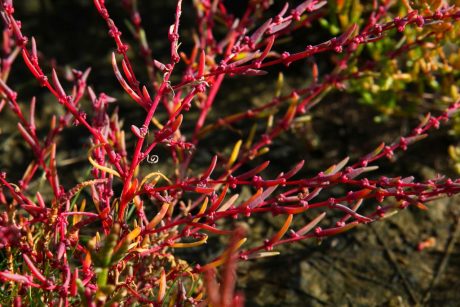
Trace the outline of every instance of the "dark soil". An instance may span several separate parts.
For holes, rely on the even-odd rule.
[[[446,201],[440,201],[432,206],[428,212],[417,212],[405,211],[382,222],[375,223],[369,226],[362,226],[347,234],[319,242],[308,242],[287,248],[276,258],[241,264],[239,272],[240,286],[244,288],[248,306],[443,306],[458,306],[460,294],[456,289],[460,284],[458,277],[460,270],[460,246],[459,242],[460,226],[459,198]],[[419,243],[433,239],[434,245],[421,251],[417,250]]]

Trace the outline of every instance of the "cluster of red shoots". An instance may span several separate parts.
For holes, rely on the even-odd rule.
[[[12,0],[4,0],[0,6],[4,26],[0,77],[1,111],[7,105],[16,116],[18,131],[34,155],[20,181],[11,183],[6,172],[0,173],[0,245],[7,258],[7,267],[0,272],[4,292],[16,293],[15,304],[19,307],[33,289],[42,302],[64,306],[78,302],[91,306],[138,303],[159,306],[163,304],[210,304],[216,306],[235,306],[243,304],[242,295],[234,294],[236,261],[276,255],[275,246],[301,240],[331,236],[389,216],[409,206],[424,208],[426,203],[441,196],[452,196],[460,191],[460,181],[441,176],[425,182],[416,182],[413,177],[366,177],[366,173],[376,170],[378,161],[387,158],[392,159],[395,153],[428,136],[429,132],[449,120],[460,107],[459,101],[434,116],[429,114],[408,134],[389,144],[384,143],[353,163],[347,158],[310,178],[299,178],[296,174],[304,168],[304,161],[300,161],[289,170],[272,179],[260,176],[270,163],[263,158],[273,140],[290,128],[295,121],[313,108],[326,90],[345,87],[348,79],[361,77],[369,66],[364,66],[351,73],[345,65],[360,45],[373,43],[396,30],[403,33],[406,27],[423,27],[440,21],[453,23],[460,19],[460,9],[443,5],[434,12],[411,11],[406,15],[383,23],[392,1],[373,2],[373,11],[364,26],[353,25],[342,34],[315,45],[305,44],[304,50],[294,53],[277,49],[277,41],[311,25],[321,17],[328,1],[308,0],[291,7],[287,3],[277,15],[261,22],[260,16],[269,11],[270,1],[250,1],[245,12],[239,19],[228,13],[223,1],[196,1],[197,25],[194,47],[189,53],[180,49],[182,0],[178,0],[174,20],[169,29],[170,59],[166,64],[153,58],[135,1],[123,1],[150,78],[145,84],[138,80],[121,33],[102,0],[94,0],[95,8],[105,22],[116,46],[112,59],[113,71],[124,92],[145,112],[144,120],[125,131],[116,112],[109,116],[109,106],[117,101],[105,93],[97,93],[86,84],[91,72],[74,70],[67,78],[73,85],[67,91],[54,68],[48,78],[41,64],[44,55],[39,52],[34,38],[29,39],[21,29],[21,22],[16,19]],[[332,73],[320,77],[314,64],[312,82],[284,96],[279,89],[273,98],[261,105],[205,125],[226,77],[266,75],[265,68],[294,65],[319,53],[338,53],[341,57]],[[6,81],[12,65],[19,54],[34,78],[52,94],[65,111],[64,115],[52,117],[47,135],[43,138],[38,135],[35,120],[36,99],[32,98],[26,108]],[[57,157],[59,133],[73,125],[86,127],[90,144],[88,155],[93,178],[69,188],[61,185]],[[214,156],[204,170],[197,171],[189,167],[201,148],[200,141],[218,130],[245,121],[254,121],[268,111],[273,109],[268,129],[251,131],[246,142],[238,139],[230,153]],[[241,220],[265,213],[284,216],[284,222],[281,228],[259,245],[244,248],[247,232],[241,227],[231,228],[224,220]],[[176,249],[197,247],[206,244],[209,235],[231,236],[230,245],[217,258],[206,264],[191,266],[174,256]],[[171,173],[154,172],[141,176],[145,161],[158,147],[167,148],[171,157],[160,157],[160,161],[171,161]],[[30,184],[40,173],[44,173],[53,194],[47,195],[31,190]],[[307,211],[317,213],[311,221],[292,230],[296,218]],[[199,112],[191,131],[181,129],[190,112]],[[346,193],[323,200],[328,191],[337,185],[344,186]],[[218,40],[213,34],[217,19],[226,30],[225,38]],[[83,243],[79,234],[83,228],[93,229],[94,237]],[[235,192],[244,186],[252,188],[253,195],[243,199]],[[91,207],[79,198],[81,190],[88,188],[91,196]],[[328,212],[334,212],[335,222],[326,227],[322,222]],[[85,111],[80,102],[86,96],[92,102],[92,111]],[[136,139],[133,148],[126,148],[125,133]],[[219,284],[213,271],[222,264],[224,268]],[[255,167],[243,173],[240,169],[259,160]],[[394,52],[393,56],[399,56],[409,49],[404,46]],[[123,185],[120,193],[115,193],[117,183]],[[160,113],[166,120],[158,120]]]

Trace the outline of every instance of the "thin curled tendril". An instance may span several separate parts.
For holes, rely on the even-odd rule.
[[[146,161],[150,164],[155,164],[159,162],[159,159],[158,155],[147,155]]]

